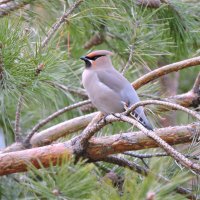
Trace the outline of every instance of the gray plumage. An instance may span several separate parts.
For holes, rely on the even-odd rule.
[[[82,75],[82,82],[85,89],[90,99],[96,108],[105,114],[120,113],[124,111],[124,103],[129,107],[137,102],[141,101],[140,100],[136,92],[128,80],[113,67],[110,57],[113,54],[109,51],[104,50],[94,51],[85,56],[80,58],[85,61],[86,67]],[[150,130],[154,129],[153,128],[147,119],[144,112],[143,107],[140,106],[132,113],[137,120],[144,126]]]

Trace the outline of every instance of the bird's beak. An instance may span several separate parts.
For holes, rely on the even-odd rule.
[[[84,62],[89,61],[85,56],[81,56],[83,57],[80,57],[80,59],[86,61]]]

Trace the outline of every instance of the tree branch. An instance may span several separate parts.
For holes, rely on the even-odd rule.
[[[200,73],[199,73],[196,79],[193,87],[192,90],[194,93],[198,93],[199,95],[200,91]]]
[[[200,104],[200,73],[199,73],[191,90],[186,93],[165,98],[165,100],[179,104],[182,106],[187,107],[194,107],[194,108],[199,106]]]
[[[126,64],[123,68],[121,73],[122,73],[123,76],[124,74],[127,70],[129,67],[132,60],[133,55],[134,51],[134,48],[132,44],[130,47],[130,52],[128,60]]]
[[[30,140],[35,133],[42,127],[52,120],[56,118],[62,114],[75,108],[79,107],[83,105],[89,104],[92,101],[88,100],[84,100],[86,101],[79,102],[66,107],[59,110],[49,116],[41,121],[36,125],[35,125],[31,131],[27,136],[23,143],[25,146],[25,147],[30,145]]]
[[[181,70],[188,67],[200,65],[200,56],[196,57],[188,59],[174,63],[161,67],[150,72],[141,77],[132,83],[133,87],[136,89],[137,89],[153,80],[154,80],[166,74],[168,74],[172,72]]]
[[[194,117],[200,121],[200,115],[196,112],[184,107],[170,102],[166,102],[157,100],[148,100],[144,101],[141,101],[135,104],[126,110],[124,113],[126,115],[130,114],[130,113],[138,107],[141,106],[152,104],[157,105],[161,105],[173,108],[179,110],[183,111]]]
[[[20,133],[20,121],[21,111],[23,103],[23,95],[19,95],[21,96],[19,97],[16,111],[15,122],[15,126],[14,130],[15,136],[15,142],[21,142],[21,138],[22,140]]]
[[[159,157],[163,157],[170,156],[166,153],[156,153],[150,154],[146,153],[144,154],[136,153],[132,151],[128,152],[130,151],[122,153],[125,155],[127,155],[133,157],[142,159],[146,158]],[[200,159],[196,156],[193,156],[188,154],[184,154],[185,157],[195,159],[193,160],[198,160]]]
[[[44,48],[48,43],[56,32],[61,26],[63,23],[67,21],[67,19],[72,12],[84,1],[82,0],[78,0],[74,2],[70,8],[69,6],[69,8],[61,17],[50,29],[47,34],[46,38],[44,39],[42,43],[41,48]]]
[[[90,139],[88,148],[87,153],[88,158],[93,158],[100,159],[107,156],[111,154],[120,153],[122,153],[128,151],[133,151],[145,149],[158,147],[157,143],[153,140],[148,137],[141,131],[136,131],[138,132],[132,132],[116,134],[116,135],[100,137],[98,138],[94,137]],[[196,136],[200,135],[200,133],[199,124],[189,124],[191,125],[183,126],[178,126],[156,129],[154,130],[156,135],[158,136],[171,145],[187,143],[191,142],[195,136]]]
[[[147,130],[147,129],[140,124],[140,123],[133,119],[129,117],[122,115],[119,116],[122,121],[125,121],[133,125],[134,127],[134,125],[142,131],[149,137],[151,138],[163,149],[172,157],[178,162],[182,164],[185,167],[190,169],[194,171],[198,174],[200,174],[200,166],[198,163],[194,163],[183,155],[177,151],[167,143],[163,140],[159,136],[155,134],[155,132]]]
[[[17,2],[13,0],[8,0],[10,1],[5,1],[1,3],[3,4],[0,4],[0,17],[2,17],[6,15],[7,15],[13,11],[17,10],[24,7],[25,6],[30,3],[30,2],[26,0],[19,2]]]
[[[150,170],[143,167],[126,159],[117,157],[115,156],[110,156],[102,160],[109,163],[115,164],[122,167],[126,167],[138,173],[144,175],[142,176],[147,176],[148,174],[152,174],[152,172]],[[182,187],[179,186],[175,188],[175,191],[180,194],[186,195],[188,199],[196,199],[194,195],[188,190]],[[168,179],[160,175],[153,175],[161,182],[166,183],[166,184],[170,182]]]
[[[66,153],[69,159],[74,153],[75,146],[72,145],[73,139],[64,143],[59,143],[51,145],[13,152],[5,153],[0,153],[0,175],[2,175],[19,172],[27,171],[27,164],[30,163],[39,168],[42,166],[38,164],[39,160],[45,167],[49,166],[52,161],[56,165],[56,160],[62,157]],[[84,156],[92,160],[101,160],[112,154],[121,153],[126,151],[137,150],[145,149],[154,147],[158,147],[157,143],[140,131],[138,132],[122,133],[115,135],[102,137],[98,138],[94,138],[94,137],[90,139],[88,147]],[[191,142],[195,136],[200,134],[199,124],[191,124],[186,126],[178,126],[159,129],[155,129],[155,133],[164,140],[171,145]],[[112,115],[109,119],[115,119]]]
[[[3,60],[2,50],[3,46],[1,42],[0,43],[0,83],[1,83],[3,76],[3,69],[4,65]]]

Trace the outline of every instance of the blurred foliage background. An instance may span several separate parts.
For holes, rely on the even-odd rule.
[[[24,99],[20,122],[22,135],[26,135],[37,122],[61,108],[84,99],[78,95],[60,87],[62,86],[79,91],[82,87],[81,82],[81,74],[85,65],[78,59],[92,50],[101,49],[107,49],[114,52],[112,60],[115,67],[120,71],[126,65],[131,51],[134,53],[128,70],[125,75],[131,83],[142,75],[158,67],[181,60],[200,55],[200,2],[193,0],[150,1],[148,5],[139,0],[101,0],[97,1],[85,0],[80,5],[69,17],[65,23],[50,41],[46,47],[42,48],[41,45],[50,28],[63,13],[75,2],[71,0],[26,0],[10,1],[0,0],[0,70],[2,69],[3,75],[0,81],[0,129],[8,146],[15,140],[13,135],[16,107],[19,98],[22,94]],[[169,178],[175,177],[169,187],[158,184],[153,176],[143,178],[131,172],[114,169],[117,174],[121,174],[125,179],[123,193],[111,184],[101,180],[104,172],[93,165],[83,165],[73,166],[69,163],[63,164],[61,172],[57,166],[48,170],[44,169],[39,171],[32,169],[32,173],[8,176],[0,179],[0,194],[2,199],[146,199],[148,192],[154,191],[157,199],[182,199],[184,197],[171,192],[173,187],[187,180],[185,176],[185,169],[181,171],[178,165],[168,158],[159,158],[161,162],[166,164],[159,165],[162,170],[157,170]],[[148,95],[163,97],[183,93],[190,90],[200,69],[198,65],[167,76],[162,79],[149,84],[138,90],[141,98],[148,99]],[[153,114],[149,115],[156,126],[174,125],[192,121],[187,115],[172,112],[168,115],[161,113],[157,113],[155,108],[151,107]],[[91,110],[80,108],[63,114],[47,125],[44,129],[63,121],[91,112]],[[127,129],[127,125],[121,123],[114,126],[110,126],[104,129],[99,135],[121,132]],[[5,5],[13,2],[19,6],[8,13]],[[187,187],[191,187],[195,193],[199,193],[198,184],[187,183]],[[36,74],[37,67],[43,65],[41,73]],[[189,147],[191,152],[191,147],[197,147],[196,143]],[[133,160],[142,164],[139,158]],[[80,171],[83,179],[79,181]],[[144,193],[134,194],[140,190]],[[67,175],[74,173],[74,177]],[[21,181],[26,184],[20,185]],[[114,167],[109,165],[108,169]],[[67,190],[71,187],[71,192]],[[136,197],[132,198],[133,193]],[[156,150],[147,150],[151,152]]]

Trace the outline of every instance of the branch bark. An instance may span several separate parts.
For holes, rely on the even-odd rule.
[[[21,142],[21,138],[22,140],[20,133],[20,121],[21,113],[23,102],[23,95],[21,94],[18,100],[17,108],[16,110],[15,123],[15,127],[14,131],[15,135],[15,142]]]
[[[141,77],[132,83],[133,87],[136,89],[137,89],[153,80],[154,80],[166,74],[168,74],[172,72],[181,70],[188,67],[200,65],[200,56],[196,57],[188,59],[174,63],[161,67],[152,71]]]
[[[126,167],[138,173],[143,175],[144,176],[148,176],[146,175],[153,173],[150,170],[140,166],[140,165],[137,164],[129,161],[129,160],[122,158],[121,158],[114,156],[110,156],[106,158],[105,157],[104,161],[110,163],[115,164],[122,167]],[[192,199],[196,199],[194,195],[188,190],[180,186],[175,188],[175,191],[180,194],[186,195],[187,198]],[[166,183],[166,184],[170,182],[168,179],[160,175],[156,175],[154,174],[157,179],[161,182]]]
[[[31,163],[38,168],[42,167],[38,163],[39,160],[46,168],[50,165],[50,161],[54,164],[56,164],[56,161],[63,156],[67,156],[67,158],[73,157],[74,150],[74,146],[72,146],[71,140],[64,143],[60,143],[42,147],[34,148],[26,150],[19,151],[7,153],[0,153],[0,175],[3,175],[20,172],[27,171],[27,164]],[[148,149],[146,148],[159,147],[155,142],[140,131],[138,132],[122,133],[115,135],[97,138],[92,138],[89,142],[85,157],[94,160],[101,160],[112,154],[121,153],[126,151],[135,150]],[[183,143],[191,142],[195,136],[200,134],[199,124],[196,123],[185,126],[180,126],[158,129],[154,132],[169,144],[171,145]]]
[[[42,127],[52,120],[59,116],[60,115],[68,111],[81,106],[84,105],[88,104],[92,101],[88,100],[84,100],[86,101],[79,102],[66,107],[59,110],[52,114],[46,118],[42,120],[42,121],[35,125],[31,131],[27,136],[24,141],[24,145],[27,146],[31,145],[30,144],[30,140],[32,137],[36,132],[37,131]]]
[[[6,16],[7,15],[13,11],[17,10],[24,7],[25,6],[30,3],[30,2],[26,0],[19,2],[17,2],[13,0],[8,0],[10,1],[5,1],[1,3],[3,4],[0,4],[0,17]]]
[[[1,83],[3,76],[3,69],[4,65],[3,60],[2,50],[3,46],[1,42],[0,43],[0,83]]]

